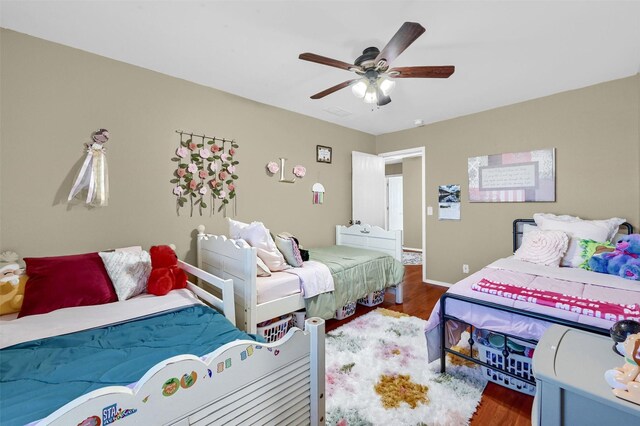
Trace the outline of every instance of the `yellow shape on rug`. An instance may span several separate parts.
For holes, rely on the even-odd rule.
[[[427,386],[412,382],[409,375],[381,375],[379,381],[375,386],[375,390],[381,397],[383,406],[387,409],[392,408],[398,408],[403,401],[407,403],[414,410],[419,403],[429,404],[429,400],[427,396],[428,388]]]
[[[409,317],[410,315],[399,312],[394,311],[384,308],[378,308],[374,311],[384,316],[392,317],[396,318],[405,317]]]

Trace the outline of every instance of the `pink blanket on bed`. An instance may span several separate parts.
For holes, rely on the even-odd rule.
[[[638,304],[624,305],[579,297],[546,290],[531,288],[510,284],[491,281],[484,278],[471,286],[472,290],[511,299],[559,309],[597,318],[601,318],[610,321],[615,321],[627,319],[636,320],[640,320],[640,308]]]

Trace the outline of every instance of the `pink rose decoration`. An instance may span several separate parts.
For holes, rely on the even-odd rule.
[[[306,168],[300,165],[296,165],[293,170],[294,175],[297,177],[301,178],[305,176],[306,172]]]
[[[222,191],[220,191],[218,198],[222,198],[221,199],[226,197],[226,193],[223,189]]]
[[[215,188],[217,185],[217,181],[215,179],[211,179],[213,180],[209,181],[209,185],[210,184],[212,188]]]
[[[235,156],[235,152],[236,152],[234,148],[230,148],[229,151],[229,155],[233,156],[234,154]]]
[[[189,186],[191,190],[195,190],[197,187],[197,182],[195,180],[191,180],[193,181],[190,181]]]
[[[227,172],[231,174],[233,174],[234,173],[236,168],[234,167],[236,166],[231,165],[227,167]]]
[[[202,179],[204,179],[208,177],[208,173],[204,170],[201,170],[199,173],[199,177]]]
[[[187,148],[180,146],[176,151],[176,155],[181,158],[185,158],[188,154],[188,152]]]
[[[217,170],[217,164],[215,163],[210,163],[209,168],[211,172],[215,173]]]
[[[202,195],[206,195],[207,191],[207,188],[203,186],[199,191],[200,194]]]
[[[178,196],[181,196],[184,192],[184,188],[181,187],[181,186],[177,186],[173,189],[173,193]]]
[[[197,147],[196,143],[191,142],[188,146],[191,151],[195,151],[197,148]]]
[[[211,149],[213,152],[217,152],[220,151],[221,148],[217,145],[216,144],[212,145]]]
[[[221,180],[225,180],[227,176],[227,174],[223,171],[222,170],[219,174],[219,179]]]
[[[221,161],[226,162],[228,159],[228,155],[226,153],[222,153],[220,157]]]
[[[183,168],[179,168],[177,171],[177,175],[181,178],[185,176],[186,174],[186,170]]]
[[[277,163],[273,162],[269,162],[267,165],[267,169],[270,173],[274,174],[278,172],[279,171],[279,167]]]
[[[198,170],[198,166],[194,163],[190,163],[187,168],[187,170],[191,173],[196,173]]]
[[[228,184],[228,190],[231,192],[235,190],[235,185],[233,183],[229,183],[231,184]]]
[[[212,156],[212,152],[208,149],[202,148],[199,152],[200,157],[204,159],[208,158]]]

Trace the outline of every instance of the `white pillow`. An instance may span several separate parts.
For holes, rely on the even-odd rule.
[[[149,253],[142,250],[138,252],[126,251],[104,252],[98,252],[115,289],[119,301],[126,300],[146,291],[146,286],[151,270],[151,261]]]
[[[299,267],[303,266],[303,261],[298,246],[293,237],[288,237],[284,235],[280,234],[275,236],[275,242],[278,249],[283,255],[285,259],[288,264],[294,267]]]
[[[226,218],[228,219],[229,229],[229,238],[233,239],[237,239],[241,238],[240,235],[242,230],[249,226],[249,224],[234,220],[230,218]]]
[[[258,257],[256,257],[257,269],[257,277],[267,277],[271,276],[271,272],[264,262]],[[241,239],[234,239],[235,245],[241,248],[249,248],[251,247],[245,240]]]
[[[240,237],[250,244],[251,246],[256,248],[258,257],[263,260],[267,267],[271,271],[279,271],[290,268],[283,256],[278,250],[276,245],[268,230],[263,224],[262,222],[252,222],[252,223],[240,231]]]
[[[569,241],[567,234],[561,231],[530,230],[523,235],[522,244],[514,254],[514,258],[533,263],[558,267],[563,256],[567,250]]]
[[[541,230],[559,230],[567,233],[570,238],[568,249],[561,262],[561,266],[578,267],[583,262],[579,245],[580,239],[589,239],[597,241],[609,241],[614,237],[617,232],[619,227],[626,219],[614,218],[603,220],[585,220],[575,217],[566,215],[560,216],[549,214],[535,213],[533,217],[536,223]]]

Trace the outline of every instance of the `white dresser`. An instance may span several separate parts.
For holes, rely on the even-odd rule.
[[[537,384],[532,413],[532,426],[577,425],[583,426],[594,425],[618,425],[623,426],[640,425],[640,406],[614,396],[604,378],[604,371],[623,365],[624,359],[612,351],[613,341],[609,338],[553,324],[545,333],[536,348],[533,359],[533,371]]]

